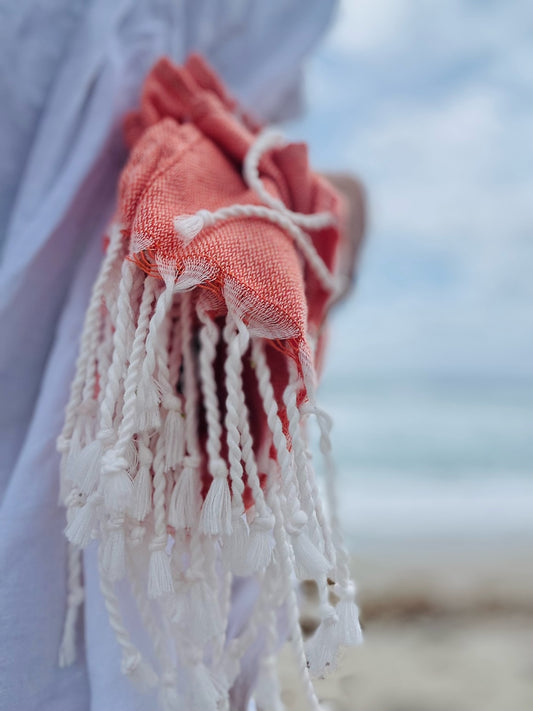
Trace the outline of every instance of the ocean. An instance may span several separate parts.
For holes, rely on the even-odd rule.
[[[360,374],[355,362],[352,373],[326,372],[320,391],[322,404],[334,418],[333,439],[337,463],[339,507],[347,539],[351,547],[374,543],[388,543],[399,538],[419,542],[478,542],[533,539],[533,378],[492,378],[463,376]]]

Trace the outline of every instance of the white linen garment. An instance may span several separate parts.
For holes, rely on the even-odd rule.
[[[58,506],[58,456],[55,450],[77,351],[77,343],[90,290],[102,257],[102,236],[114,206],[116,180],[127,156],[121,138],[121,120],[125,112],[136,105],[143,79],[155,60],[164,54],[181,63],[192,50],[200,51],[218,70],[237,96],[263,119],[279,118],[297,109],[301,62],[329,22],[332,0],[56,0],[7,0],[0,9],[0,354],[0,710],[4,711],[136,711],[156,709],[155,699],[138,694],[120,672],[120,654],[100,596],[93,549],[84,554],[86,597],[76,664],[61,670],[57,658],[64,618],[66,590],[66,547],[63,510]],[[252,659],[235,686],[234,709],[246,709],[255,668]],[[234,628],[245,615],[256,592],[245,584],[234,590]]]

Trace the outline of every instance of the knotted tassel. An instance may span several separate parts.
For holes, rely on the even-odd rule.
[[[136,418],[137,416],[137,430],[141,432],[150,432],[156,430],[160,427],[161,420],[160,415],[160,395],[156,381],[150,376],[143,374],[143,378],[139,384],[137,392],[137,396],[138,400]]]
[[[85,495],[89,496],[97,488],[101,472],[103,450],[101,441],[97,439],[91,442],[80,451],[74,465],[77,470],[77,477],[80,489]]]
[[[178,530],[192,527],[197,523],[200,506],[200,484],[198,472],[200,464],[200,458],[188,455],[183,460],[184,464],[183,469],[177,478],[172,492],[169,506],[168,519],[169,525]]]
[[[152,452],[148,445],[149,441],[148,435],[144,434],[139,436],[138,449],[139,468],[133,482],[132,492],[129,509],[130,514],[136,521],[143,521],[151,510],[152,504],[152,481],[150,473],[150,469],[153,457]]]
[[[131,498],[133,487],[133,482],[128,472],[129,464],[125,457],[117,457],[114,451],[110,450],[104,454],[102,461],[102,469],[104,500],[106,511],[124,514],[126,512]]]
[[[249,534],[247,555],[248,557],[247,564],[251,573],[264,570],[266,569],[270,562],[275,542],[274,543],[273,530],[275,521],[273,515],[264,514],[255,516],[249,527]]]
[[[102,498],[96,491],[87,500],[72,516],[69,521],[65,530],[65,534],[68,540],[74,545],[82,549],[86,547],[90,542],[96,529],[98,522],[99,510]]]
[[[221,456],[221,449],[223,432],[220,417],[217,387],[214,368],[219,331],[217,326],[208,313],[204,303],[200,302],[198,306],[198,316],[202,324],[199,335],[200,339],[199,370],[207,428],[207,439],[206,446],[208,458],[208,469],[212,479],[207,495],[203,503],[200,520],[200,530],[204,533],[210,535],[228,535],[232,533],[231,510],[231,497],[228,480],[228,469],[226,463]]]
[[[148,594],[150,598],[156,598],[174,591],[174,586],[172,578],[170,563],[170,559],[165,549],[166,543],[166,535],[164,539],[154,539],[150,547],[151,553],[150,553],[148,577]]]
[[[346,646],[355,646],[362,643],[363,636],[359,619],[359,612],[358,607],[355,601],[356,588],[352,582],[348,581],[344,586],[336,585],[334,589],[339,598],[336,608],[339,621],[338,628],[338,638],[339,644]]]
[[[307,522],[307,516],[304,511],[298,510],[293,515],[287,525],[287,529],[291,536],[291,542],[294,553],[295,563],[295,570],[297,577],[301,580],[313,579],[317,580],[328,574],[330,564],[324,556],[311,541],[306,530]]]
[[[338,635],[339,619],[335,609],[328,603],[322,604],[321,617],[321,622],[311,638],[307,642],[305,646],[308,665],[310,672],[313,676],[322,677],[335,668],[338,651]]]
[[[165,444],[165,471],[173,470],[183,460],[184,452],[184,418],[179,406],[179,402],[167,402],[163,401],[163,406],[168,408],[163,428],[163,437]]]
[[[203,504],[201,512],[200,523],[200,530],[207,535],[230,535],[232,531],[231,504],[231,496],[227,477],[228,477],[227,467],[225,461],[221,459],[217,462],[212,464],[212,469],[214,476]]]

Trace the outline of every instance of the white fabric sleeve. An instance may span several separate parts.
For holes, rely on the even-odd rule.
[[[123,114],[137,104],[141,83],[155,60],[165,53],[180,63],[192,49],[202,52],[246,105],[264,118],[280,118],[295,107],[302,62],[328,21],[333,3],[329,0],[259,0],[254,2],[207,0],[52,0],[48,3],[20,0],[2,18],[0,52],[0,95],[9,97],[0,111],[1,163],[0,176],[0,233],[4,238],[0,276],[0,430],[0,650],[0,708],[30,711],[107,711],[110,685],[113,711],[153,709],[151,702],[123,689],[119,659],[107,629],[90,554],[86,566],[85,644],[80,644],[77,664],[67,669],[59,669],[57,655],[61,637],[66,591],[66,543],[63,536],[64,514],[57,505],[59,475],[55,440],[59,433],[90,288],[102,255],[100,239],[114,207],[117,178],[126,158],[120,128]]]

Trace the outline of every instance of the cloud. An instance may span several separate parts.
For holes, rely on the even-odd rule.
[[[489,373],[533,373],[533,208],[533,151],[529,78],[533,70],[533,50],[528,35],[527,3],[478,3],[467,0],[453,0],[447,3],[407,0],[362,0],[342,3],[337,23],[310,69],[308,117],[290,129],[311,142],[313,159],[321,168],[347,168],[361,174],[369,190],[371,218],[357,299],[339,315],[340,331],[350,334],[337,344],[336,366],[356,362],[361,368],[370,367],[460,371],[480,369]]]

